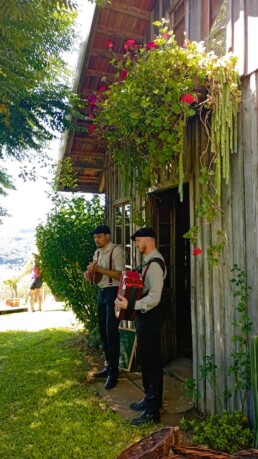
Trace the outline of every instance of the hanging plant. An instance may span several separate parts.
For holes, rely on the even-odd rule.
[[[230,174],[229,161],[230,154],[237,151],[237,116],[240,97],[238,73],[236,69],[236,58],[231,53],[219,58],[212,52],[206,53],[204,44],[186,40],[183,47],[178,45],[172,31],[168,27],[168,21],[164,19],[153,24],[159,28],[159,36],[142,47],[133,40],[128,40],[125,44],[125,58],[118,60],[113,51],[113,41],[107,41],[106,46],[114,56],[111,62],[117,69],[116,81],[99,89],[97,94],[90,96],[89,104],[92,121],[91,129],[94,134],[106,140],[107,149],[112,155],[117,166],[126,191],[132,194],[136,191],[141,194],[145,193],[150,187],[156,183],[159,171],[169,164],[173,165],[175,173],[178,178],[178,187],[181,200],[183,199],[183,189],[184,173],[183,164],[185,131],[189,117],[198,115],[205,127],[208,135],[208,143],[205,152],[210,152],[208,166],[203,164],[204,151],[200,158],[201,166],[200,181],[207,189],[196,210],[196,215],[213,221],[220,206],[222,178],[228,183]]]

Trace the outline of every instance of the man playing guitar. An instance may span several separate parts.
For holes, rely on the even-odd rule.
[[[106,366],[104,369],[94,373],[94,377],[98,378],[102,377],[106,378],[105,389],[111,389],[117,385],[120,348],[120,336],[118,328],[120,320],[115,316],[114,303],[117,295],[121,274],[125,269],[124,253],[122,247],[116,245],[110,241],[110,228],[105,225],[98,225],[91,233],[94,237],[95,242],[97,249],[94,254],[92,263],[88,265],[87,270],[84,274],[85,280],[90,280],[98,285],[98,294],[97,299],[98,317],[100,336],[104,347],[104,351],[106,362]]]

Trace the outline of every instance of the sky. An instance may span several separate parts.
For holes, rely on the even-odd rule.
[[[26,229],[30,228],[34,229],[37,225],[46,215],[50,209],[50,201],[47,194],[51,189],[47,181],[40,176],[44,171],[40,170],[39,164],[36,159],[30,162],[29,166],[38,169],[38,173],[36,181],[25,181],[21,178],[19,176],[21,164],[16,161],[9,161],[4,164],[7,172],[11,177],[16,190],[7,190],[7,196],[0,197],[0,205],[7,210],[10,216],[2,218],[3,224],[0,228],[6,230],[7,227],[14,226],[18,229]]]
[[[45,219],[45,215],[50,211],[50,203],[46,192],[51,190],[44,179],[38,177],[36,182],[30,181],[25,182],[18,178],[20,166],[18,162],[9,161],[4,163],[7,172],[12,178],[16,190],[8,190],[8,197],[0,197],[0,205],[8,210],[12,217],[3,218],[3,225],[0,225],[0,237],[2,231],[14,226],[18,229],[36,228],[39,223]],[[94,6],[87,0],[79,0],[81,11],[77,21],[78,28],[81,32],[81,42],[85,41],[94,9]],[[60,139],[50,144],[48,154],[55,163],[58,159],[58,153],[60,149]],[[73,78],[75,78],[75,71],[79,56],[78,52],[79,48],[77,45],[77,51],[66,57],[73,71]],[[33,161],[33,152],[29,164],[31,167],[35,166],[41,176],[44,172],[37,158]]]

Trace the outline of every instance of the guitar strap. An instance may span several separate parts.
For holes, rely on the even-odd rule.
[[[116,246],[115,245],[111,251],[109,259],[109,270],[112,270],[112,255],[114,250]],[[98,263],[100,252],[98,249],[97,253],[96,264],[95,262],[96,266]],[[109,277],[109,287],[111,287],[113,283],[113,281],[111,277]],[[93,284],[93,281],[92,282]]]
[[[116,246],[114,246],[110,254],[109,263],[109,270],[112,270],[112,255],[114,250]],[[113,281],[111,277],[109,279],[109,287],[111,287],[113,283]]]

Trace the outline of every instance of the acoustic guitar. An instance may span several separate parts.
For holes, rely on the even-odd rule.
[[[93,285],[98,285],[101,280],[104,274],[97,272],[94,268],[92,272],[87,271],[85,275],[87,281],[88,281]]]

